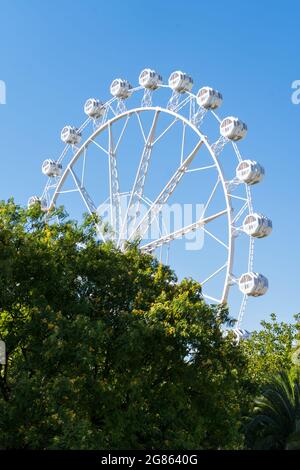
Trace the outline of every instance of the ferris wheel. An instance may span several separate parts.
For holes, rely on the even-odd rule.
[[[192,275],[201,283],[204,297],[209,303],[233,305],[239,333],[248,298],[264,295],[268,288],[268,280],[264,275],[253,270],[255,238],[264,238],[272,232],[272,222],[268,217],[254,211],[250,188],[263,180],[264,168],[257,162],[248,158],[243,158],[237,145],[247,134],[247,126],[242,120],[231,115],[222,119],[215,113],[224,101],[221,93],[212,87],[203,86],[196,94],[192,93],[193,79],[181,70],[173,72],[165,85],[160,74],[150,69],[144,69],[139,76],[139,86],[134,87],[125,79],[114,79],[110,87],[111,98],[106,103],[92,97],[85,102],[84,109],[87,118],[80,127],[68,125],[61,130],[61,140],[66,144],[58,159],[45,159],[41,170],[48,179],[41,197],[33,196],[28,201],[29,206],[38,202],[46,213],[57,205],[64,204],[69,212],[80,218],[83,208],[90,214],[98,214],[97,231],[102,241],[112,240],[121,250],[126,250],[128,242],[138,241],[141,252],[152,254],[173,267],[178,261],[183,276]]]

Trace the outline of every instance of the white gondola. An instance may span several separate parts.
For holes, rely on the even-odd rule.
[[[139,78],[139,83],[142,87],[153,90],[157,89],[162,83],[162,76],[158,73],[148,68],[149,69],[145,69],[140,73]]]
[[[249,296],[257,297],[263,295],[267,292],[268,288],[268,281],[266,277],[259,273],[249,272],[242,275],[239,280],[239,288],[242,293]]]
[[[40,198],[41,197],[35,196],[31,196],[28,201],[27,205],[28,209],[29,209],[36,205],[37,204],[39,204],[42,210],[46,211],[47,209],[47,204],[45,200]]]
[[[104,115],[105,113],[105,108],[102,103],[98,100],[93,98],[89,98],[85,103],[84,108],[85,115],[86,114],[93,119],[98,119]]]
[[[131,95],[132,91],[132,87],[130,83],[126,80],[120,79],[115,79],[111,84],[110,89],[110,93],[114,96],[121,99],[125,99],[129,97]]]
[[[264,215],[256,213],[251,214],[247,215],[243,223],[243,229],[245,233],[252,237],[259,238],[263,238],[269,235],[272,231],[272,221]]]
[[[253,185],[258,183],[262,181],[263,178],[265,173],[264,169],[260,164],[255,161],[249,160],[244,160],[239,163],[239,164],[236,169],[236,176],[240,181],[250,185]]]
[[[197,96],[197,101],[198,105],[206,109],[216,109],[221,106],[223,99],[222,94],[216,90],[210,87],[206,86],[205,86],[198,91]]]
[[[193,86],[193,80],[190,76],[185,73],[181,71],[174,71],[170,76],[168,82],[170,88],[179,93],[190,92]]]
[[[244,138],[247,132],[247,125],[236,117],[230,116],[222,120],[220,127],[220,132],[222,136],[234,141],[236,141],[240,140]]]
[[[76,128],[68,125],[63,128],[61,132],[61,139],[64,143],[72,145],[78,145],[81,140],[81,135],[80,131]]]
[[[56,161],[49,159],[48,159],[44,161],[42,165],[42,173],[47,176],[50,177],[57,177],[61,175],[62,167],[62,165]]]

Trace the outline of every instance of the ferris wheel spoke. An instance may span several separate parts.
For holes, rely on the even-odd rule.
[[[111,123],[108,127],[109,139],[109,179],[110,201],[110,216],[112,228],[116,235],[119,233],[120,211],[119,184],[118,177],[116,154],[114,147],[113,137],[112,132],[112,128]]]
[[[118,148],[121,142],[123,136],[126,130],[130,117],[130,115],[128,115],[126,119],[121,132],[115,147],[115,153],[117,153]]]
[[[84,186],[82,186],[79,179],[74,171],[70,165],[69,170],[72,176],[78,191],[80,194],[87,208],[90,215],[96,215],[97,213],[97,209],[92,199],[88,193]],[[97,230],[101,237],[104,242],[106,240],[105,239],[102,233],[101,226],[98,222],[97,226]]]
[[[138,120],[139,125],[143,138],[143,139],[146,144],[146,139],[147,141],[145,133],[140,117],[139,112],[136,112],[135,114]]]
[[[85,185],[84,184],[84,180],[86,165],[86,161],[87,147],[84,148],[83,156],[83,160],[81,176],[81,186]]]
[[[156,240],[145,245],[141,246],[141,250],[145,252],[151,252],[162,245],[170,242],[198,229],[203,228],[203,226],[227,213],[227,209],[219,212],[215,214],[205,218],[201,218],[196,222],[175,231]]]
[[[203,286],[204,284],[205,286],[205,284],[216,276],[223,270],[227,267],[228,263],[226,262],[225,264],[218,269],[205,279],[199,283]]]
[[[169,131],[178,120],[177,116],[160,135],[154,140],[153,145],[154,145]]]
[[[159,233],[159,237],[162,237],[162,229],[161,225],[163,224],[160,224],[160,214],[158,214],[156,215],[154,220],[158,229]]]
[[[160,111],[156,111],[154,116],[150,130],[143,149],[138,168],[135,178],[129,201],[119,237],[118,244],[122,238],[125,228],[126,224],[129,229],[130,225],[135,226],[136,220],[139,214],[140,206],[140,202],[143,196],[145,180],[147,175],[149,165],[153,147],[153,142],[158,119]]]
[[[218,176],[217,181],[204,207],[203,213],[203,217],[204,216],[210,204],[211,203],[216,192],[221,180],[220,181],[220,176],[219,178]]]
[[[140,200],[141,198],[141,202],[142,200],[149,208],[153,203],[153,201],[149,200],[150,199],[144,196],[141,196]]]
[[[202,171],[214,168],[216,168],[216,165],[214,164],[210,165],[208,165],[203,167],[195,168],[196,169],[187,170],[187,173],[198,172],[198,171]]]
[[[240,218],[246,210],[248,206],[248,200],[241,208],[234,218],[233,217],[232,224],[233,226]]]
[[[160,234],[160,238],[161,236],[163,231],[165,235],[169,232],[168,231],[165,223],[163,218],[161,218],[161,220],[162,228],[159,227]],[[153,204],[153,200],[152,202],[148,197],[141,197],[141,199],[149,208]],[[156,216],[156,220],[158,220],[157,218]]]
[[[76,186],[84,201],[91,215],[92,214],[97,212],[97,211],[96,207],[93,201],[89,195],[87,191],[83,185],[81,185],[80,181],[73,169],[72,167],[69,167],[69,170],[72,176]]]
[[[185,142],[186,130],[186,124],[184,121],[183,126],[182,137],[181,148],[180,163],[182,166],[184,155]]]
[[[219,299],[217,299],[213,297],[203,293],[204,294],[202,294],[205,299],[215,302],[218,304],[222,303],[221,302],[221,300]]]
[[[228,245],[227,245],[217,237],[214,235],[204,227],[203,228],[203,229],[205,232],[206,233],[216,241],[223,246],[228,250],[229,250],[229,249]]]
[[[109,151],[102,147],[99,143],[92,139],[90,139],[90,142],[97,146],[99,148],[105,153],[108,155],[109,155]]]
[[[248,199],[244,197],[238,196],[231,194],[228,193],[228,196],[235,199],[247,202],[248,204]]]
[[[63,190],[59,191],[56,193],[61,195],[64,194],[74,193],[74,192],[78,193],[78,189],[76,188],[77,189]]]
[[[192,162],[203,143],[202,139],[198,141],[198,142],[192,151],[189,155],[180,166],[171,178],[154,202],[145,215],[140,223],[133,231],[129,237],[129,240],[131,240],[136,236],[143,237],[152,222],[154,217],[160,212],[163,206],[168,200],[173,193],[189,166]]]
[[[142,196],[142,197],[139,199],[143,202],[149,207],[151,207],[153,203],[153,201],[150,201],[149,198],[146,198]],[[166,234],[167,232],[166,226],[163,220],[162,218],[162,222],[163,228],[165,232]],[[159,226],[160,233],[161,235],[161,229]],[[158,221],[157,217],[157,215],[155,220]]]

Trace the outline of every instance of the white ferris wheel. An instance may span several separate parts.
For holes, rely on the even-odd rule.
[[[193,79],[179,70],[169,76],[168,84],[164,84],[161,75],[150,69],[144,69],[139,76],[139,86],[133,88],[127,80],[115,78],[110,87],[111,99],[105,102],[92,98],[86,101],[84,108],[87,118],[80,127],[65,126],[60,134],[65,146],[58,159],[45,159],[41,170],[48,179],[41,197],[33,196],[28,201],[29,206],[38,202],[46,212],[63,203],[70,214],[78,218],[85,208],[90,214],[99,214],[97,229],[100,239],[113,241],[122,250],[128,246],[125,241],[139,240],[140,251],[157,255],[160,260],[176,268],[178,262],[183,276],[192,275],[201,283],[204,297],[209,303],[231,305],[237,319],[237,331],[243,333],[240,329],[248,296],[256,297],[265,294],[268,288],[267,277],[253,271],[254,239],[268,236],[273,228],[271,220],[253,209],[250,187],[262,181],[264,169],[257,161],[242,157],[236,142],[243,139],[247,132],[247,125],[236,117],[231,116],[221,119],[216,113],[223,100],[221,93],[208,86],[201,87],[196,94],[192,93]]]

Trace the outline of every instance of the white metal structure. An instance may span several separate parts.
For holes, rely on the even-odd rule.
[[[162,83],[162,76],[158,73],[155,71],[151,69],[144,69],[140,74],[139,79],[139,83],[142,87],[153,90],[157,89]]]
[[[210,87],[205,86],[207,87],[203,87],[198,91],[197,96],[197,101],[198,105],[206,109],[216,109],[221,106],[223,99],[222,94],[216,90]]]
[[[258,183],[261,182],[264,176],[264,168],[258,163],[254,161],[250,160],[244,160],[239,163],[239,164],[236,169],[236,176],[240,181],[250,185],[253,185]]]
[[[233,141],[237,141],[243,139],[245,136],[247,132],[247,125],[240,120],[236,117],[231,116],[224,119],[223,120],[220,125],[220,131],[222,136],[229,139]]]
[[[179,71],[174,71],[170,76],[168,81],[170,88],[179,93],[183,93],[191,91],[191,90],[193,86],[193,80],[190,76],[183,72]]]
[[[104,115],[105,113],[105,108],[102,103],[94,98],[89,98],[86,102],[84,106],[84,111],[87,115],[93,119],[98,119]]]
[[[80,131],[76,128],[69,125],[63,128],[61,132],[61,139],[64,143],[73,145],[77,145],[80,143],[81,139],[81,135]]]
[[[81,217],[80,200],[90,214],[96,213],[101,216],[97,228],[101,240],[112,240],[121,250],[126,249],[126,241],[140,240],[140,248],[142,252],[153,254],[176,269],[170,260],[174,253],[174,262],[185,259],[184,266],[188,266],[196,261],[197,271],[184,273],[197,278],[202,285],[204,298],[212,303],[233,305],[240,327],[248,297],[262,295],[267,289],[266,277],[253,273],[254,238],[265,236],[269,233],[269,223],[253,212],[250,186],[261,180],[262,168],[255,162],[243,159],[235,142],[246,136],[247,126],[235,117],[220,119],[215,112],[222,99],[221,94],[209,87],[204,87],[205,93],[195,95],[191,91],[193,81],[187,74],[178,71],[171,74],[168,85],[162,83],[160,75],[151,69],[145,69],[140,73],[139,86],[132,88],[127,80],[115,79],[109,90],[114,97],[102,104],[96,100],[87,100],[85,111],[89,116],[78,129],[68,126],[62,131],[62,140],[67,144],[55,163],[62,166],[62,174],[46,172],[49,177],[40,200],[46,200],[49,212],[55,205],[65,203],[68,213],[71,208],[77,217]],[[165,208],[172,203],[181,210],[184,204],[203,203],[202,213],[190,215],[193,219],[171,228]],[[182,247],[184,242],[201,234],[206,236],[203,250],[198,245],[190,251]],[[254,216],[256,225],[253,230],[247,219],[240,221],[248,215]],[[102,219],[109,222],[109,230],[103,230]],[[102,121],[95,122],[95,110]],[[80,147],[76,147],[82,135],[83,141]],[[207,137],[213,129],[214,139]],[[158,98],[159,104],[152,103]],[[100,109],[106,111],[100,115]]]
[[[248,215],[247,215],[243,223],[243,231],[250,236],[257,238],[263,238],[267,236],[271,233],[272,229],[272,221],[268,218],[261,214],[253,213]]]
[[[239,280],[239,287],[242,292],[247,295],[257,297],[263,295],[267,292],[268,288],[268,281],[266,277],[259,273],[249,272],[242,275]]]
[[[42,165],[42,173],[47,176],[50,177],[56,177],[60,176],[62,170],[62,166],[61,163],[59,163],[53,160],[49,159],[48,159],[44,161]]]
[[[115,79],[112,83],[110,87],[110,91],[113,96],[119,98],[124,99],[128,98],[131,94],[131,91],[132,87],[128,81],[127,80],[119,79]]]
[[[239,328],[235,328],[234,327],[233,332],[235,336],[237,344],[238,343],[242,340],[246,340],[250,338],[251,337],[251,333],[248,331],[244,329]]]

